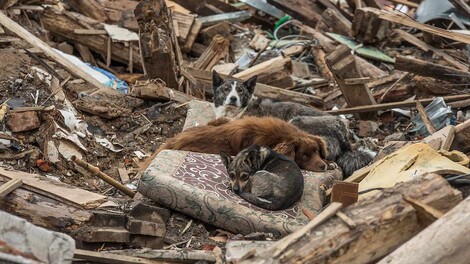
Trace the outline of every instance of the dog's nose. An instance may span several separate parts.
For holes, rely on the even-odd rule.
[[[230,99],[231,102],[236,102],[237,101],[237,97],[233,96],[231,96]]]
[[[233,186],[232,189],[234,192],[234,193],[238,194],[240,190],[239,187],[240,186]]]
[[[318,164],[318,166],[321,171],[325,171],[327,168],[327,164],[325,163],[322,163]]]

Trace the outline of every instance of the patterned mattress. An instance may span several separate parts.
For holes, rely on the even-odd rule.
[[[335,170],[322,173],[304,172],[305,181],[304,194],[300,202],[287,210],[279,211],[269,211],[255,206],[247,202],[232,192],[229,188],[229,181],[226,170],[218,155],[182,151],[166,150],[159,153],[140,180],[138,191],[147,197],[163,205],[223,229],[236,233],[247,234],[255,232],[270,232],[279,237],[283,236],[304,225],[308,220],[301,212],[301,208],[305,208],[316,215],[320,211],[325,200],[322,184],[327,188],[331,187],[334,180],[341,180],[341,173]]]

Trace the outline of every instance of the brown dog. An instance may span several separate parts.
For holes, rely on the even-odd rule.
[[[246,118],[235,120],[230,122],[222,119],[218,121],[212,122],[212,125],[194,127],[178,134],[169,140],[157,150],[156,154],[165,149],[182,150],[205,153],[217,154],[223,151],[229,155],[235,156],[242,150],[254,144],[271,148],[275,151],[288,157],[295,161],[301,169],[313,171],[326,171],[327,165],[324,161],[327,155],[327,146],[323,138],[309,134],[286,122],[280,119],[269,117],[246,117]]]

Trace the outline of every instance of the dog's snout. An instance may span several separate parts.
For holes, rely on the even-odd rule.
[[[233,185],[232,189],[234,193],[238,194],[240,190],[238,185],[234,186]]]
[[[327,164],[325,162],[321,162],[323,163],[320,163],[317,165],[318,167],[321,171],[325,171],[327,168]]]
[[[236,102],[237,101],[237,97],[235,96],[231,96],[230,98],[230,102]]]

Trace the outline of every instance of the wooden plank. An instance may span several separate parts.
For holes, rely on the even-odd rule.
[[[106,200],[106,196],[94,193],[62,183],[50,180],[37,174],[31,174],[19,171],[8,171],[0,167],[0,176],[12,180],[17,179],[22,181],[25,184],[22,188],[34,191],[46,196],[56,199],[59,199],[68,204],[75,206],[95,206]]]
[[[421,40],[417,38],[411,34],[400,29],[394,29],[393,31],[399,35],[402,39],[426,52],[430,50],[436,54],[436,55],[441,57],[450,64],[458,69],[462,70],[463,71],[467,71],[468,67],[443,51],[432,46]]]
[[[454,126],[447,126],[440,130],[425,138],[424,141],[432,147],[437,150],[444,150],[449,151],[454,140],[456,130]],[[434,146],[433,142],[437,142],[438,143]]]
[[[436,129],[432,123],[432,122],[429,116],[422,105],[419,100],[417,100],[416,105],[416,109],[417,109],[422,120],[426,128],[430,134],[432,134],[436,132]]]
[[[391,23],[389,21],[385,21],[379,18],[380,13],[380,9],[369,7],[364,7],[362,8],[358,8],[355,10],[353,23],[352,24],[352,29],[353,35],[357,41],[361,43],[368,44],[374,44],[379,43],[389,37],[391,27]]]
[[[405,5],[412,8],[416,8],[420,5],[418,4],[417,3],[406,0],[388,0],[396,4],[400,4]]]
[[[355,106],[374,105],[376,102],[366,84],[358,84],[350,85],[346,84],[345,79],[356,78],[363,78],[362,73],[357,67],[354,56],[351,53],[349,48],[345,45],[339,45],[334,51],[327,55],[326,62],[336,81],[348,105],[353,107]],[[358,115],[364,119],[368,119],[374,116],[376,114],[374,113],[361,114]]]
[[[87,35],[107,35],[107,32],[104,30],[86,29],[80,29],[76,28],[78,29],[74,29],[74,33],[76,34]]]
[[[301,21],[311,27],[316,27],[317,22],[321,20],[321,14],[325,10],[318,6],[317,1],[302,0],[268,0],[268,3],[280,9],[289,14],[293,17]]]
[[[462,200],[462,194],[451,187],[439,174],[429,174],[410,182],[403,183],[383,191],[379,194],[340,210],[353,221],[348,221],[356,228],[352,228],[340,217],[328,217],[322,224],[307,228],[315,223],[316,218],[304,227],[268,247],[264,251],[259,251],[246,258],[241,264],[270,263],[374,263],[379,260],[410,239],[425,228],[420,221],[420,214],[413,205],[405,200],[403,196],[409,196],[420,203],[431,206],[442,212],[447,212]],[[464,245],[461,250],[467,250]]]
[[[33,46],[38,48],[44,52],[44,54],[51,58],[65,68],[68,72],[74,76],[81,78],[92,85],[98,88],[107,89],[105,86],[91,76],[86,72],[56,52],[48,45],[12,20],[2,13],[0,13],[0,24],[4,27],[26,41]]]
[[[13,179],[4,184],[0,187],[0,198],[2,198],[10,193],[21,186],[23,183],[21,179]]]
[[[220,60],[226,57],[229,52],[229,44],[230,46],[229,40],[224,37],[220,35],[216,35],[212,40],[208,47],[203,53],[194,63],[194,67],[198,69],[208,70],[212,70],[213,66],[217,64]]]
[[[172,17],[173,17],[173,21],[178,25],[178,34],[176,34],[179,40],[183,43],[185,42],[191,30],[191,28],[195,20],[195,16],[194,15],[184,14],[177,12],[173,12]]]
[[[408,57],[398,56],[397,55],[395,63],[395,69],[412,73],[422,76],[430,77],[447,81],[454,83],[468,84],[470,81],[470,73],[450,67]]]
[[[174,34],[172,16],[165,3],[164,0],[144,0],[139,2],[134,11],[135,16],[138,22],[140,30],[139,32],[141,52],[146,74],[151,79],[160,79],[164,81],[167,87],[177,89],[181,88],[178,82],[179,74],[179,69],[178,58],[176,54],[176,50],[177,44],[174,40],[176,39]]]
[[[197,19],[196,18],[187,37],[184,45],[182,50],[186,52],[190,52],[198,34],[202,27],[202,23]]]
[[[75,34],[74,30],[78,28],[83,28],[86,23],[79,23],[88,20],[80,14],[71,12],[57,13],[50,9],[46,9],[41,18],[44,28],[54,35],[62,37],[85,46],[97,53],[105,56],[107,48],[107,43],[108,39],[107,35],[85,35]],[[121,63],[128,64],[129,60],[129,46],[126,47],[125,43],[117,42],[112,42],[112,48],[113,52],[112,57],[113,60]],[[134,68],[142,70],[142,62],[139,50],[136,46],[133,51],[133,58]],[[97,20],[92,22],[97,23]]]
[[[470,245],[470,224],[468,214],[470,211],[470,197],[468,197],[421,232],[378,262],[378,264],[427,264],[450,263],[467,263],[470,258],[470,252],[468,248]]]
[[[125,256],[116,254],[98,252],[90,251],[86,250],[76,249],[74,254],[74,258],[100,263],[119,264],[161,264],[165,262],[136,257]]]
[[[467,44],[470,44],[470,35],[467,35],[448,30],[443,29],[426,24],[423,24],[413,20],[405,14],[396,12],[381,10],[381,14],[378,16],[382,19],[385,20],[402,25],[407,26],[418,29],[425,32],[433,34]]]
[[[384,110],[388,110],[394,108],[398,108],[407,107],[407,108],[416,106],[416,100],[411,100],[413,101],[408,101],[398,102],[379,104],[367,106],[363,106],[347,108],[334,110],[329,110],[325,112],[335,115],[346,114],[352,114],[364,112]],[[445,96],[443,97],[446,102],[452,102],[461,100],[470,99],[470,94],[463,94],[465,95]],[[424,105],[428,104],[435,100],[435,98],[431,98],[429,99],[421,99],[420,102]]]

